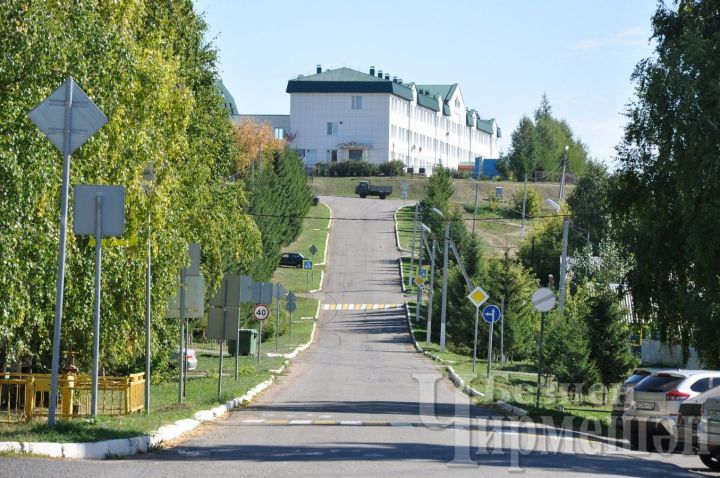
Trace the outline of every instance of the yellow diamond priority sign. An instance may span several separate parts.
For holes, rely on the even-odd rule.
[[[421,276],[416,276],[414,280],[415,284],[419,287],[423,285],[425,281],[424,280]]]
[[[489,296],[482,288],[478,286],[474,289],[470,293],[467,297],[472,302],[475,307],[479,307],[488,300]]]

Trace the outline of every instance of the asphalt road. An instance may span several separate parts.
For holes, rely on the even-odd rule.
[[[341,310],[325,310],[320,314],[315,344],[292,364],[288,376],[282,377],[251,406],[231,413],[227,418],[201,426],[188,438],[163,450],[128,459],[100,461],[79,461],[0,457],[0,476],[157,476],[180,477],[239,476],[360,476],[497,476],[522,474],[526,476],[638,476],[642,477],[695,476],[688,468],[704,469],[696,457],[641,454],[576,437],[556,436],[556,431],[522,426],[493,417],[494,411],[471,405],[469,398],[452,388],[437,365],[414,351],[409,342],[402,309],[393,307],[406,299],[400,289],[392,214],[402,201],[323,197],[333,210],[334,218],[322,302]]]

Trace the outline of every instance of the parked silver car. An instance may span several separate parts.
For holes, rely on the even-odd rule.
[[[706,401],[712,398],[720,398],[720,379],[713,378],[709,390],[700,394],[693,398],[687,400],[680,404],[679,411],[676,421],[676,433],[675,440],[687,450],[692,449],[697,450],[698,440],[698,434],[697,430],[702,414],[703,406]]]
[[[628,394],[632,388],[645,378],[655,372],[662,371],[666,369],[650,368],[643,367],[634,369],[632,373],[623,383],[619,388],[617,397],[616,398],[612,405],[612,409],[611,416],[617,420],[621,420],[623,415],[629,404],[627,400]]]
[[[715,470],[720,470],[720,397],[708,398],[702,406],[701,419],[697,429],[699,449],[698,453],[701,460],[708,468]]]
[[[623,415],[623,426],[627,434],[632,448],[639,448],[653,451],[656,435],[672,438],[677,436],[676,421],[678,416],[681,403],[695,397],[711,388],[715,379],[720,380],[720,371],[694,370],[668,370],[653,373],[639,382],[632,390],[628,399],[629,405]]]

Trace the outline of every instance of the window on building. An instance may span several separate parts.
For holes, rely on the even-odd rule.
[[[329,162],[337,162],[338,158],[337,149],[332,149],[334,150],[326,150],[326,161]]]
[[[338,132],[338,124],[334,122],[328,122],[327,125],[327,135],[330,136],[336,136]]]
[[[351,99],[351,108],[354,110],[361,110],[362,108],[362,96],[352,96]]]
[[[363,150],[361,149],[349,149],[349,159],[352,160],[362,160],[363,154]]]
[[[285,132],[284,128],[274,128],[274,138],[280,140],[284,139],[285,137]]]

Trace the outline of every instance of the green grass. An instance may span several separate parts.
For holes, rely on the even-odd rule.
[[[490,378],[486,378],[487,370],[487,349],[478,349],[475,374],[472,369],[472,344],[466,344],[469,354],[453,352],[448,346],[445,352],[439,352],[438,337],[434,336],[432,344],[426,344],[426,326],[427,314],[424,305],[420,308],[422,318],[419,323],[413,322],[413,332],[418,343],[421,347],[442,359],[442,367],[450,365],[459,376],[468,384],[486,396],[476,400],[480,404],[492,404],[499,399],[505,401],[528,411],[530,417],[539,422],[550,419],[558,426],[564,423],[579,431],[584,426],[603,434],[607,434],[609,428],[611,406],[598,403],[579,402],[579,395],[573,400],[564,392],[558,392],[556,383],[551,381],[546,385],[544,378],[541,387],[541,399],[539,408],[534,407],[537,387],[536,369],[534,363],[529,361],[507,363],[503,365],[493,361]],[[481,321],[478,334],[487,334],[487,324]],[[415,302],[409,302],[412,322],[415,315]],[[611,403],[613,396],[611,392],[607,402]],[[440,317],[433,317],[433,322],[438,321]]]
[[[412,244],[414,220],[414,205],[410,205],[399,208],[396,214],[398,235],[401,247],[409,250]],[[420,236],[416,234],[416,240]],[[415,246],[417,247],[417,242]]]
[[[58,422],[56,428],[52,429],[40,422],[0,425],[0,441],[81,442],[137,436],[157,430],[160,426],[172,423],[177,420],[192,417],[195,412],[211,408],[243,394],[256,385],[268,379],[271,375],[270,370],[280,368],[285,359],[281,357],[265,357],[264,352],[274,352],[274,337],[268,337],[262,348],[262,355],[259,366],[255,357],[241,357],[239,361],[240,369],[238,380],[234,381],[235,359],[226,357],[223,364],[223,390],[219,401],[217,392],[219,357],[202,354],[198,355],[198,370],[195,378],[188,377],[186,397],[181,405],[177,403],[178,388],[177,379],[151,385],[151,414],[138,413],[114,417],[100,416],[94,424],[84,418]],[[279,338],[279,352],[286,353],[309,340],[314,320],[298,320],[303,316],[315,316],[317,300],[299,297],[297,310],[293,315],[292,338],[287,334]]]
[[[401,177],[359,177],[355,178],[325,177],[316,177],[312,179],[311,188],[315,194],[333,196],[356,196],[354,190],[358,182],[364,180],[368,181],[372,184],[393,186],[391,198],[400,199],[400,186],[404,181],[408,182],[409,200],[415,201],[425,198],[428,179],[423,177],[399,176]],[[490,192],[494,195],[495,187],[499,186],[503,187],[504,202],[500,204],[510,203],[513,194],[518,191],[522,191],[523,183],[519,182],[480,180],[478,196],[481,201],[485,200]],[[452,200],[459,204],[474,203],[475,193],[475,181],[468,179],[452,179],[454,190]],[[559,183],[534,183],[528,185],[539,191],[543,198],[557,198]],[[573,192],[574,185],[566,185],[566,197]]]
[[[321,203],[312,207],[303,223],[303,229],[296,241],[284,248],[282,252],[297,252],[310,259],[309,247],[314,244],[318,250],[314,257],[313,272],[309,273],[301,269],[289,267],[278,267],[275,272],[272,281],[282,283],[286,289],[295,292],[306,292],[319,289],[321,272],[325,270],[325,266],[317,265],[325,261],[326,251],[326,239],[329,232],[329,224],[331,211],[325,204]]]

